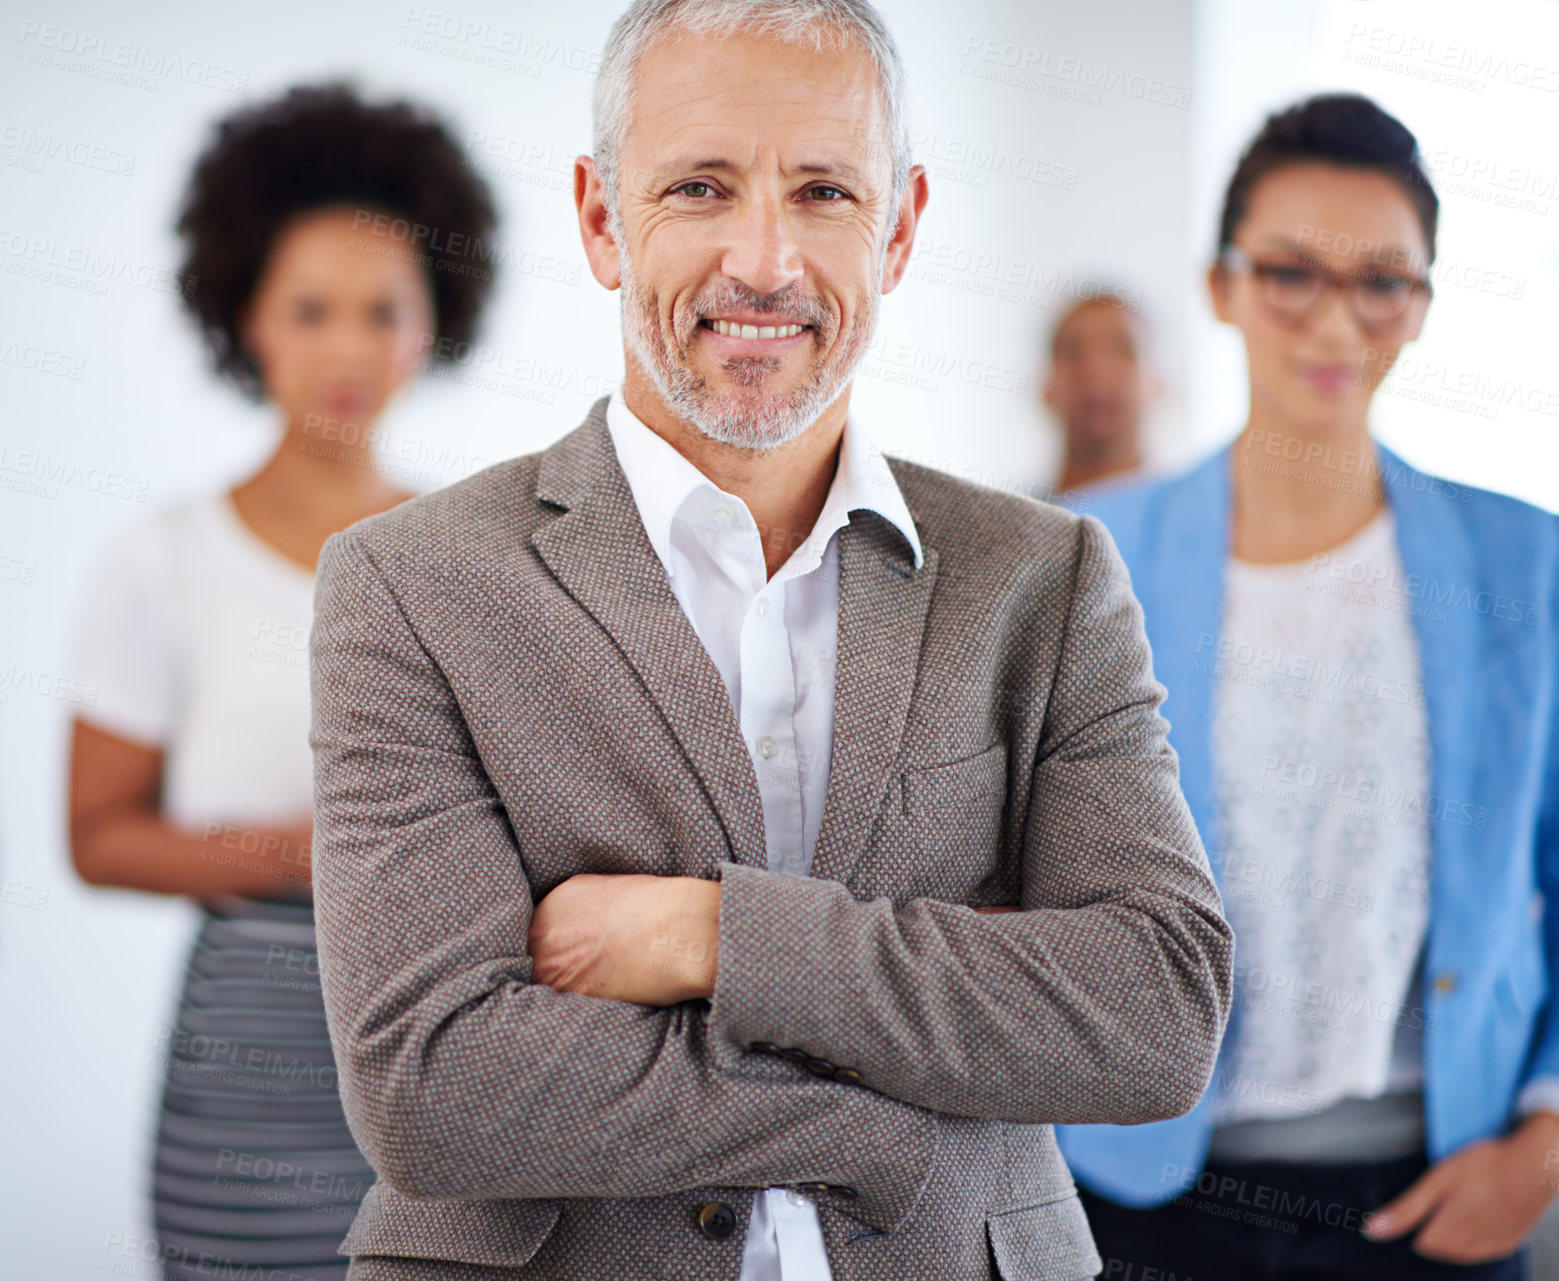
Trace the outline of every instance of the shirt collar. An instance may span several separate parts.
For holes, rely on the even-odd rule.
[[[611,392],[605,417],[613,445],[650,541],[668,574],[672,576],[671,524],[690,496],[702,487],[723,495],[744,511],[742,500],[719,489],[673,446],[645,424],[626,405],[620,387]],[[870,509],[897,527],[912,549],[916,568],[925,563],[915,522],[880,449],[852,414],[847,414],[836,472],[817,521],[791,573],[804,573],[818,565],[833,533],[848,523],[852,509]]]

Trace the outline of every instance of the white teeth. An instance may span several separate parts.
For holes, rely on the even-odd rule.
[[[714,330],[722,335],[747,339],[757,339],[761,340],[792,337],[801,333],[805,327],[797,324],[778,326],[760,326],[717,320],[708,322]]]

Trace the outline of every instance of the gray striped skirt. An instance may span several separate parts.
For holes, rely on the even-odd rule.
[[[352,1140],[341,1105],[320,988],[312,903],[225,897],[204,902],[205,917],[190,952],[175,1025],[167,1035],[165,1073],[155,1148],[151,1203],[162,1267],[167,1281],[209,1281],[212,1275],[266,1281],[343,1281],[349,1260],[336,1252],[375,1174]]]

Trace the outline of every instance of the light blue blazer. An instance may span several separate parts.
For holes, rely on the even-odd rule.
[[[1559,986],[1559,910],[1544,913],[1544,901],[1559,904],[1559,518],[1520,500],[1424,474],[1379,444],[1376,448],[1414,614],[1432,755],[1430,813],[1431,907],[1424,972],[1426,1128],[1431,1161],[1472,1141],[1501,1134],[1513,1120],[1517,1094],[1532,1080],[1559,1105],[1559,1020],[1546,993]],[[1180,762],[1182,786],[1222,888],[1210,720],[1231,521],[1230,450],[1227,446],[1196,467],[1172,479],[1101,486],[1087,495],[1087,510],[1105,522],[1123,555],[1145,614],[1156,676],[1169,691],[1163,709]],[[1196,1107],[1181,1118],[1137,1126],[1056,1126],[1057,1139],[1077,1180],[1124,1205],[1165,1203],[1194,1182],[1206,1158],[1213,1086]]]

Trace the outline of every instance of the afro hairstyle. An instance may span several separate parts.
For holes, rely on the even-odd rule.
[[[479,246],[489,240],[497,221],[491,193],[443,121],[424,108],[401,99],[380,105],[365,103],[349,83],[331,82],[299,87],[222,119],[193,169],[176,225],[186,247],[180,274],[194,286],[181,295],[201,330],[214,368],[256,402],[264,398],[261,371],[242,340],[241,324],[280,230],[295,217],[332,206],[352,206],[401,219],[415,228],[434,229],[442,240]],[[425,271],[433,307],[434,359],[447,359],[451,350],[472,340],[491,282],[492,270],[478,260]]]

